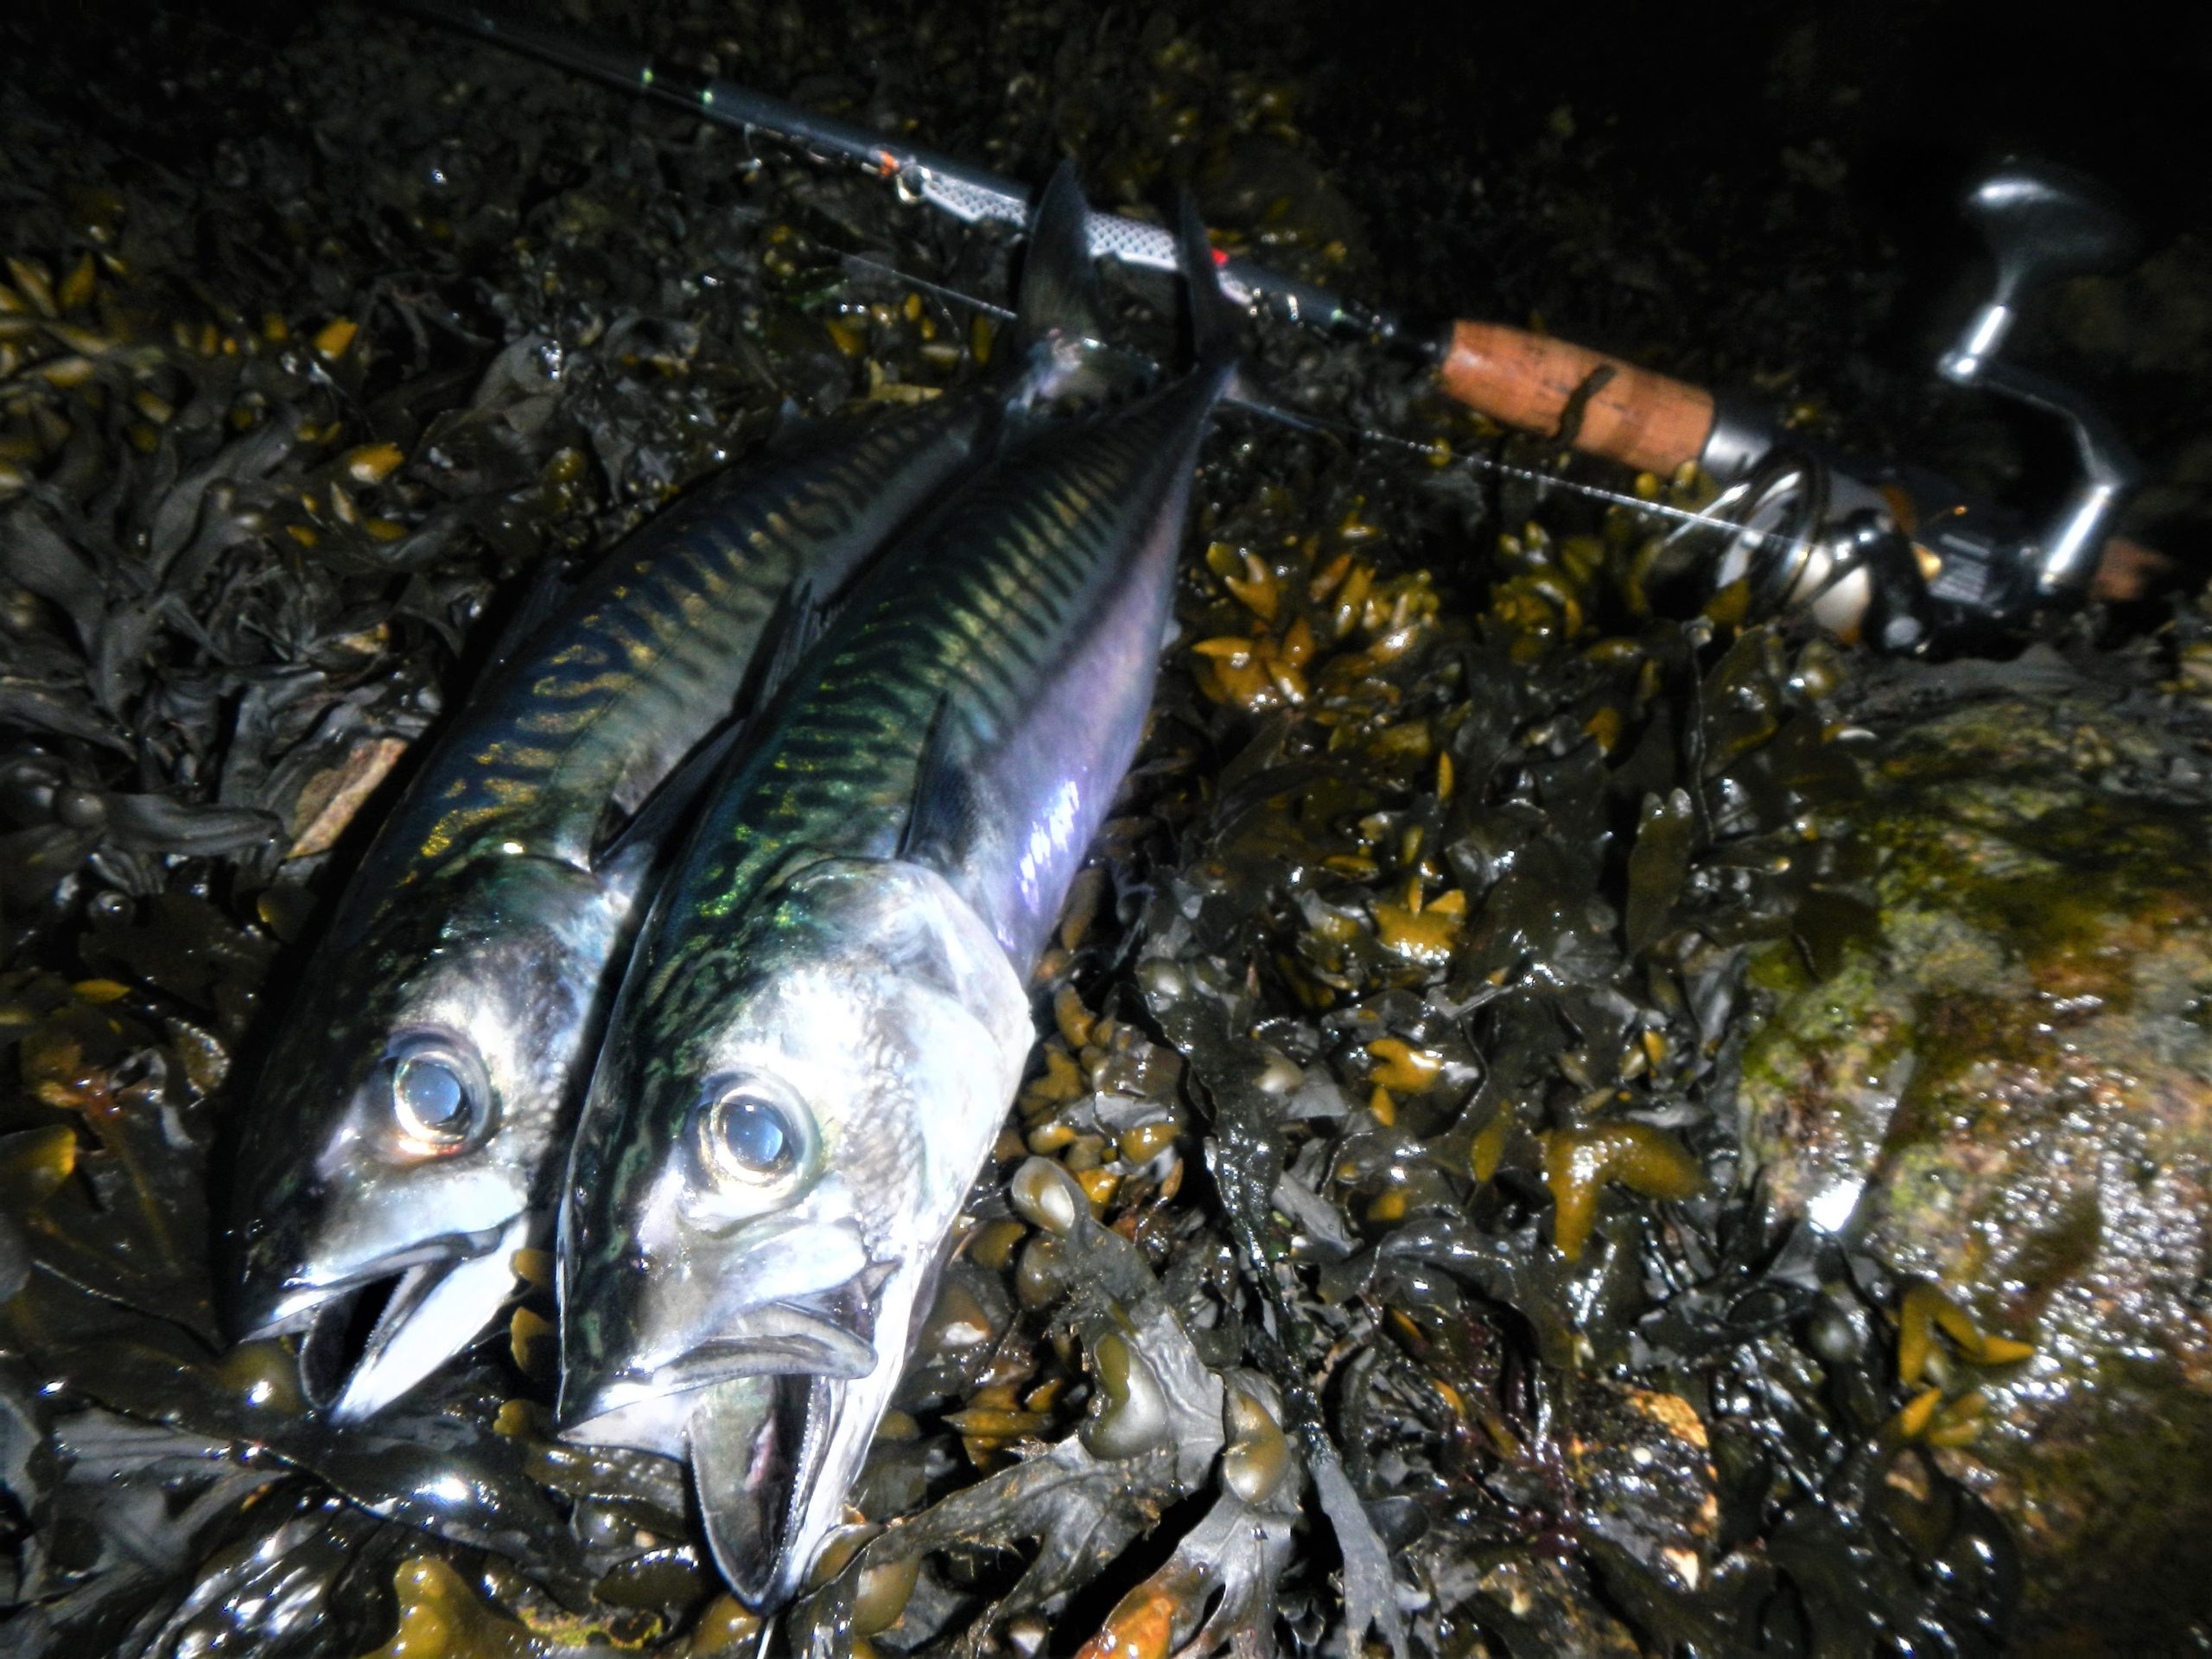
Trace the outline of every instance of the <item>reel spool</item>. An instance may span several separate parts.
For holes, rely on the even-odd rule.
[[[1787,446],[1769,451],[1749,472],[1725,488],[1700,516],[1706,524],[1681,525],[1666,538],[1660,561],[1675,570],[1701,564],[1706,601],[1739,582],[1746,586],[1748,616],[1760,620],[1789,613],[1804,613],[1847,644],[1865,640],[1885,651],[1910,652],[1922,648],[1929,635],[1923,571],[1910,538],[1898,527],[1883,495],[1834,470],[1815,453]],[[1723,527],[1726,536],[1717,551],[1707,538],[1709,525]]]

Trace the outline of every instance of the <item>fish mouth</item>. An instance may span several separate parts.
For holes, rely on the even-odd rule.
[[[292,1281],[246,1340],[299,1332],[301,1386],[310,1405],[340,1422],[357,1422],[373,1416],[405,1395],[477,1338],[513,1285],[512,1255],[527,1242],[529,1218],[518,1216],[503,1226],[437,1237],[392,1253],[340,1277],[313,1282]]]
[[[845,1380],[804,1374],[735,1379],[700,1390],[687,1421],[695,1484],[712,1554],[738,1599],[757,1611],[779,1607],[794,1596],[811,1559],[800,1559],[802,1529],[794,1523],[822,1477],[846,1391]]]
[[[662,1362],[623,1367],[593,1385],[573,1367],[564,1375],[560,1415],[564,1433],[580,1437],[588,1427],[632,1407],[744,1377],[793,1374],[850,1378],[868,1374],[876,1365],[872,1307],[856,1282],[828,1291],[758,1304],[725,1319],[717,1333]]]
[[[688,1461],[710,1550],[724,1580],[742,1604],[766,1616],[796,1596],[818,1541],[804,1522],[827,1473],[844,1412],[849,1380],[800,1371],[723,1370],[715,1379],[636,1398],[580,1420],[562,1430],[565,1439],[594,1445],[630,1446]]]
[[[857,1281],[832,1291],[756,1306],[711,1338],[655,1367],[621,1370],[580,1400],[573,1375],[563,1378],[561,1408],[563,1438],[586,1444],[624,1446],[688,1461],[716,1567],[738,1598],[754,1611],[766,1612],[791,1600],[811,1560],[814,1529],[804,1523],[830,1470],[844,1461],[857,1432],[863,1451],[874,1421],[847,1408],[853,1385],[880,1372],[871,1300]],[[837,1477],[841,1494],[849,1469]]]

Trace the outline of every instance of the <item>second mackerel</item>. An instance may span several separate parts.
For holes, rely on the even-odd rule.
[[[1003,1121],[1035,1039],[1027,981],[1138,744],[1150,703],[1198,444],[1229,380],[1228,317],[1203,232],[1186,212],[1184,238],[1201,364],[1191,376],[1109,413],[1062,423],[995,461],[949,510],[890,553],[790,685],[783,705],[720,785],[655,904],[625,980],[579,1127],[561,1224],[562,1421],[569,1438],[689,1457],[713,1551],[732,1587],[756,1608],[787,1602],[834,1523],[896,1384],[960,1206]],[[1064,179],[1043,207],[1029,257],[1081,262],[1082,202]]]

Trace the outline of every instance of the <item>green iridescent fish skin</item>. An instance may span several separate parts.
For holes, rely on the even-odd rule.
[[[670,779],[750,688],[766,633],[808,595],[825,600],[986,444],[1001,401],[977,391],[874,419],[825,423],[761,463],[715,479],[607,556],[555,616],[495,669],[444,734],[347,888],[265,1065],[237,1146],[226,1313],[238,1338],[302,1331],[309,1389],[349,1419],[380,1410],[475,1338],[512,1287],[510,1257],[538,1223],[615,958],[626,938],[646,858],[599,856],[604,830]],[[359,1357],[340,1345],[357,1294],[397,1280],[388,1305]]]
[[[1166,626],[1197,450],[1230,371],[1211,359],[1196,373],[1116,411],[1061,423],[1009,452],[885,560],[791,682],[787,702],[718,785],[658,899],[625,976],[573,1148],[561,1231],[563,1428],[571,1439],[689,1457],[716,1562],[741,1599],[761,1609],[788,1601],[834,1525],[899,1376],[953,1220],[1002,1122],[1034,1038],[1026,982],[1142,734]]]

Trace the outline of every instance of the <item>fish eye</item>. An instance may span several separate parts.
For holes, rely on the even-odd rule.
[[[417,1037],[397,1041],[387,1053],[382,1070],[393,1121],[406,1140],[438,1151],[453,1151],[467,1143],[485,1125],[488,1115],[479,1072],[451,1046],[438,1038]]]
[[[791,1138],[779,1111],[766,1103],[743,1096],[721,1103],[715,1115],[715,1128],[719,1139],[718,1150],[725,1164],[766,1177],[779,1173],[791,1160]]]
[[[798,1167],[809,1147],[804,1113],[752,1077],[710,1079],[693,1109],[691,1142],[696,1164],[718,1185],[758,1190],[779,1185]]]

